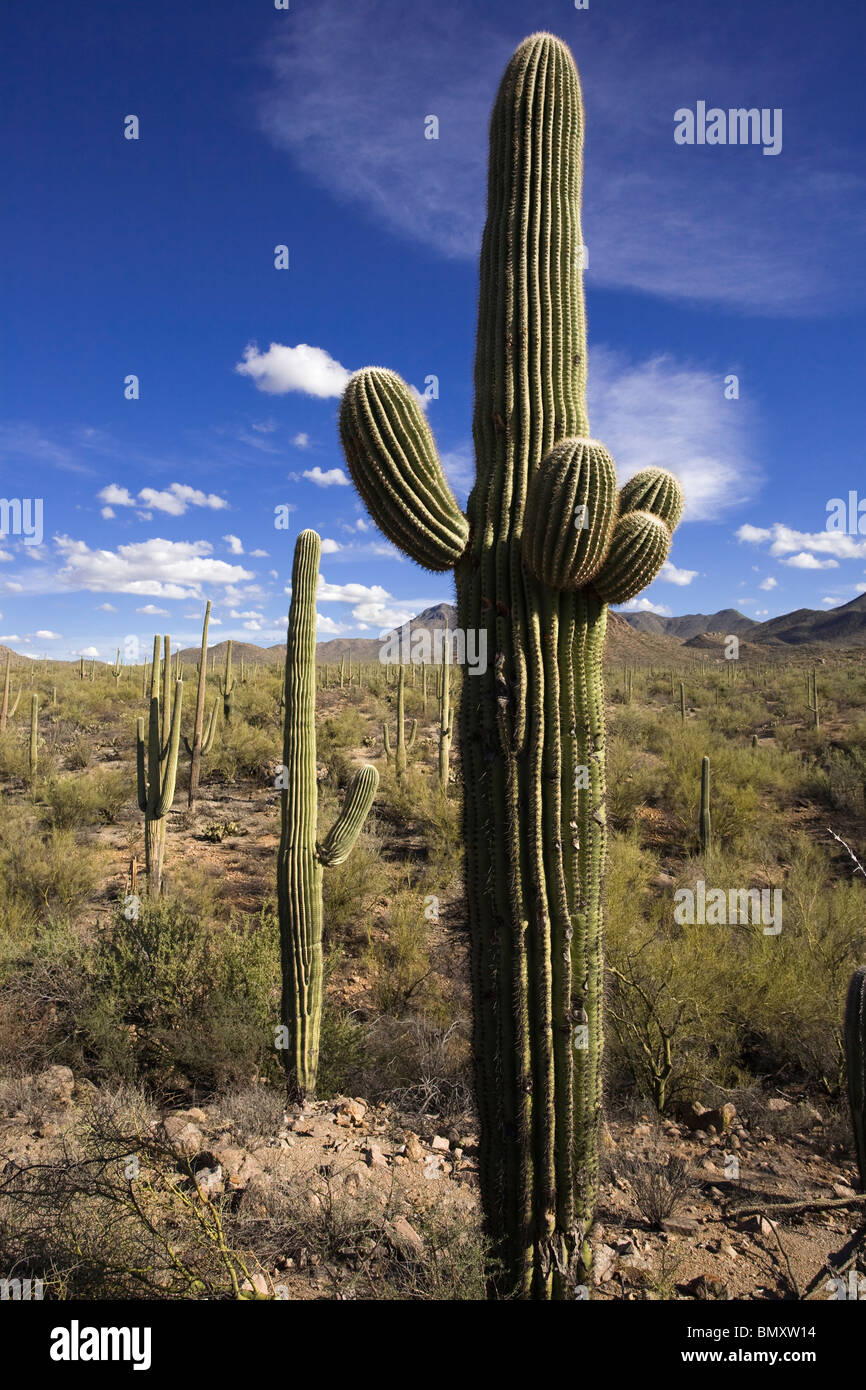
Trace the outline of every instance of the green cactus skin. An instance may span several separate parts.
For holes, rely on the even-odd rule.
[[[383,738],[385,754],[389,761],[393,758],[395,766],[395,774],[398,781],[402,779],[407,767],[407,754],[414,746],[417,730],[417,720],[413,719],[409,738],[405,734],[405,668],[401,663],[398,668],[397,685],[396,733],[396,747],[392,749],[387,723],[383,723]]]
[[[571,438],[556,446],[542,462],[532,477],[528,491],[524,521],[525,535],[523,553],[525,566],[537,579],[554,589],[578,589],[600,569],[616,515],[617,489],[615,466],[607,451],[595,441]]]
[[[866,1192],[866,969],[859,967],[852,976],[847,995],[844,1024],[844,1043],[847,1068],[847,1085],[861,1190]]]
[[[7,722],[10,715],[14,710],[10,712],[9,707],[10,671],[11,653],[7,652],[2,702],[0,706],[0,732],[5,732],[7,727]]]
[[[593,458],[585,399],[587,365],[580,218],[583,113],[577,73],[568,47],[549,34],[535,34],[518,47],[504,75],[491,117],[487,220],[482,243],[473,430],[478,469],[464,520],[456,508],[425,420],[407,387],[394,373],[369,367],[349,380],[339,422],[349,470],[375,521],[393,543],[427,569],[455,568],[460,628],[487,635],[488,669],[464,680],[459,708],[476,1090],[481,1125],[480,1180],[486,1226],[502,1276],[491,1275],[491,1291],[522,1297],[571,1298],[588,1271],[590,1230],[598,1190],[602,1072],[602,883],[606,844],[603,655],[608,598],[629,597],[653,578],[668,552],[671,528],[655,508],[676,512],[654,469],[644,476],[641,510],[611,508],[604,468],[586,495],[586,534],[578,537],[567,508]],[[544,500],[556,492],[567,535],[551,536]]]
[[[186,750],[190,760],[188,796],[188,808],[193,809],[198,793],[202,755],[210,752],[215,737],[218,702],[214,702],[213,709],[207,725],[207,730],[203,733],[207,670],[207,643],[211,606],[208,599],[204,616],[200,659],[198,665],[197,690],[192,745],[184,738]]]
[[[121,661],[121,654],[120,649],[117,649],[115,662],[111,673],[115,681],[116,687],[119,687],[120,680],[123,673],[123,669]]]
[[[710,806],[710,759],[705,755],[702,759],[701,776],[701,788],[699,832],[701,852],[706,856],[712,851],[712,832]]]
[[[453,732],[450,696],[451,676],[451,665],[450,634],[446,628],[446,640],[444,647],[439,686],[439,718],[438,775],[440,787],[447,793],[450,771],[450,754]],[[426,668],[424,673],[426,682]]]
[[[29,783],[31,792],[35,791],[38,761],[38,713],[39,699],[38,694],[33,694],[31,698],[31,705],[29,751]]]
[[[619,501],[621,514],[630,511],[644,511],[652,513],[665,521],[672,532],[682,519],[683,507],[682,491],[677,479],[664,469],[650,469],[638,473],[622,486]]]
[[[301,1100],[315,1094],[321,1024],[323,975],[322,937],[323,917],[322,885],[324,868],[342,863],[350,853],[372,805],[378,783],[378,771],[372,766],[362,766],[351,780],[338,818],[320,845],[317,841],[318,790],[316,771],[315,705],[316,697],[316,600],[321,542],[317,533],[309,529],[299,534],[294,553],[284,685],[285,703],[283,758],[285,786],[281,790],[282,827],[277,870],[277,888],[281,946],[282,984],[281,1018],[290,1045],[282,1052],[290,1097]]]
[[[813,725],[817,730],[820,726],[820,715],[817,682],[817,672],[814,668],[811,673],[807,678],[809,692],[808,699],[809,708],[813,716]]]
[[[232,639],[227,642],[225,674],[224,678],[218,677],[218,687],[223,700],[223,712],[226,723],[231,723],[234,711],[234,697],[236,686],[232,673]]]
[[[682,722],[685,723],[686,715],[686,707],[685,698],[684,683],[680,681],[680,713]]]
[[[180,741],[183,681],[176,682],[169,724],[164,711],[161,728],[159,687],[160,677],[160,637],[156,636],[154,641],[147,740],[145,742],[145,720],[141,716],[137,722],[137,782],[139,806],[145,817],[145,851],[148,894],[157,899],[162,891],[162,870],[165,838],[166,818],[174,799]],[[165,638],[165,669],[170,672],[170,640]],[[164,701],[170,697],[165,687]]]

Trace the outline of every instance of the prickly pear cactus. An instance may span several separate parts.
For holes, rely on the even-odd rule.
[[[488,670],[464,679],[460,712],[467,904],[471,941],[476,1087],[481,1126],[480,1176],[487,1227],[504,1274],[498,1290],[534,1298],[568,1298],[588,1275],[590,1229],[598,1186],[602,1049],[602,883],[606,844],[603,656],[608,604],[627,601],[653,580],[667,556],[683,504],[677,479],[656,468],[639,474],[617,492],[614,463],[606,449],[590,437],[585,398],[587,366],[580,217],[583,112],[577,71],[567,46],[543,32],[521,43],[506,70],[491,118],[487,222],[483,236],[475,380],[476,481],[464,517],[446,480],[428,424],[405,382],[392,371],[369,367],[352,376],[342,400],[339,429],[352,478],[378,525],[407,555],[429,570],[455,569],[460,627],[487,633]]]

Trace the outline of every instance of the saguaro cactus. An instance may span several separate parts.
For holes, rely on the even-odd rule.
[[[701,850],[704,855],[710,854],[712,847],[712,835],[710,805],[710,759],[705,755],[702,759],[701,776],[701,789],[699,827],[699,834]]]
[[[115,681],[116,688],[119,688],[119,683],[123,672],[123,668],[121,660],[121,654],[120,649],[117,649],[115,662],[112,668],[111,673]]]
[[[383,723],[383,738],[386,757],[389,761],[394,759],[396,779],[401,780],[407,767],[407,754],[414,746],[417,730],[417,720],[413,720],[408,740],[405,733],[405,669],[402,663],[398,667],[396,711],[396,736],[395,745],[392,750],[387,722]]]
[[[426,419],[405,382],[392,371],[367,367],[350,378],[340,408],[340,431],[350,472],[374,519],[393,543],[426,569],[456,571],[459,625],[487,637],[488,668],[464,679],[460,708],[467,908],[470,933],[476,1084],[481,1126],[480,1175],[485,1219],[510,1291],[539,1298],[572,1297],[591,1256],[587,1237],[597,1197],[601,1112],[602,996],[601,892],[606,843],[602,656],[608,604],[625,602],[652,581],[666,558],[683,505],[679,483],[665,470],[646,469],[617,490],[613,460],[589,434],[585,397],[587,365],[580,218],[583,113],[577,73],[568,47],[549,34],[536,34],[521,44],[508,65],[491,118],[487,221],[482,242],[474,417],[476,480],[464,517],[448,485]]]
[[[438,772],[439,782],[443,790],[447,790],[450,771],[450,753],[453,730],[450,696],[451,668],[450,632],[446,627],[446,638],[443,651],[443,660],[440,673],[439,696],[439,721]]]
[[[38,760],[38,714],[39,696],[34,693],[31,698],[30,734],[29,743],[29,783],[31,792],[35,791]]]
[[[137,782],[139,806],[145,817],[145,853],[149,896],[158,897],[162,886],[162,868],[167,814],[173,804],[180,740],[183,682],[176,682],[169,727],[164,713],[162,731],[160,725],[159,677],[160,673],[160,637],[156,635],[154,642],[147,741],[145,738],[145,721],[142,716],[137,722]],[[165,667],[170,670],[170,646],[166,638]]]
[[[21,685],[11,708],[9,704],[10,678],[10,669],[11,653],[7,652],[2,702],[0,706],[0,732],[6,732],[8,718],[14,717],[21,695]]]
[[[340,814],[322,842],[317,841],[318,785],[316,771],[315,700],[316,597],[321,541],[316,531],[301,531],[295,546],[285,668],[285,705],[283,766],[278,782],[282,793],[282,831],[278,856],[277,883],[282,972],[282,1020],[289,1046],[282,1051],[291,1096],[298,1099],[315,1094],[321,1022],[323,974],[322,939],[323,913],[322,886],[324,869],[342,863],[350,853],[370,809],[379,780],[375,766],[363,765],[350,781]]]
[[[218,701],[215,700],[207,725],[207,729],[203,732],[207,669],[207,642],[211,603],[208,599],[204,616],[200,659],[198,667],[198,679],[192,745],[184,738],[185,745],[190,761],[188,797],[188,807],[193,809],[197,795],[200,777],[201,756],[211,750],[216,732]]]
[[[808,705],[813,717],[813,725],[816,729],[820,727],[820,717],[819,702],[817,682],[817,672],[814,668],[807,678],[808,686]]]
[[[224,717],[227,723],[231,721],[234,710],[234,696],[236,684],[232,674],[232,639],[227,642],[225,674],[224,678],[218,677],[219,690],[223,698],[223,707]]]
[[[847,1067],[848,1092],[861,1190],[866,1191],[866,970],[862,966],[854,972],[849,985],[846,1004],[844,1026],[844,1042]]]

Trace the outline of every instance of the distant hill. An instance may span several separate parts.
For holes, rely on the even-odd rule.
[[[666,617],[650,612],[627,612],[620,615],[632,626],[641,631],[659,633],[680,638],[684,641],[706,632],[717,632],[741,636],[761,625],[736,610],[728,608],[711,615],[693,614],[676,617]]]

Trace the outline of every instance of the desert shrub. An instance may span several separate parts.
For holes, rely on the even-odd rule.
[[[128,774],[118,769],[102,769],[88,776],[68,775],[50,779],[39,787],[39,809],[43,824],[61,829],[72,829],[103,823],[114,823],[123,805],[132,800],[133,792]]]
[[[632,1158],[623,1156],[618,1163],[618,1175],[626,1180],[631,1188],[636,1206],[642,1217],[654,1228],[661,1228],[664,1221],[674,1216],[695,1186],[685,1159],[677,1155],[665,1153],[659,1145]]]
[[[427,933],[423,897],[415,891],[403,890],[394,895],[389,902],[386,914],[367,950],[365,962],[370,972],[373,999],[378,1012],[396,1017],[403,1017],[411,1007],[416,1011],[426,1012],[437,1008],[441,1012],[441,993],[437,989],[427,945]]]
[[[129,921],[120,909],[107,930],[100,934],[87,965],[87,993],[76,1019],[95,1073],[147,1085],[159,1094],[170,1095],[200,1088],[206,1091],[248,1078],[257,1068],[277,1075],[273,1046],[273,1027],[278,1015],[278,932],[268,912],[228,927],[205,925],[182,905],[166,900],[154,905],[145,900]]]
[[[214,747],[203,763],[204,779],[216,776],[233,782],[238,776],[272,782],[274,765],[279,761],[280,743],[278,731],[253,727],[245,723],[237,715],[229,725],[221,721]]]
[[[8,930],[7,911],[10,919],[19,918],[33,923],[73,909],[93,892],[96,876],[96,855],[80,844],[72,829],[51,829],[41,835],[35,831],[25,812],[20,810],[16,814],[6,813],[0,844],[0,916]]]

